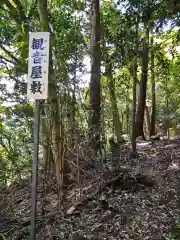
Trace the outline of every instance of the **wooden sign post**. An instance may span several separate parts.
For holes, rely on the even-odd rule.
[[[39,142],[39,137],[40,115],[40,100],[47,99],[48,97],[48,81],[49,59],[49,40],[50,32],[31,32],[29,35],[29,48],[28,71],[28,75],[27,94],[27,98],[31,100],[35,100],[35,108],[34,131],[34,153],[32,169],[32,214],[31,227],[31,231],[30,240],[36,240],[36,220],[37,200],[37,196],[38,174],[38,164]]]

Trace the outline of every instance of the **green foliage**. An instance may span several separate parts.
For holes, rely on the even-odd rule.
[[[164,123],[168,120],[169,127],[176,127],[178,123],[179,115],[180,98],[178,96],[179,89],[180,85],[178,79],[179,54],[177,51],[177,45],[174,41],[178,33],[176,30],[171,33],[167,33],[161,40],[161,41],[154,46],[155,56],[155,67],[156,85],[156,89],[157,113],[157,119],[162,120]],[[150,91],[147,97],[151,98]],[[167,102],[168,99],[168,104]]]
[[[180,238],[180,225],[179,224],[177,225],[176,226],[172,231],[170,235],[170,240],[179,240]]]
[[[17,106],[9,107],[3,107],[3,113],[1,113],[2,118],[2,122],[0,130],[0,136],[1,140],[0,147],[1,157],[0,178],[1,182],[6,181],[10,181],[14,180],[18,177],[21,178],[26,176],[30,170],[31,164],[32,142],[33,142],[32,135],[32,117],[27,114],[26,116],[28,104],[25,108],[21,107],[20,115],[17,111]]]

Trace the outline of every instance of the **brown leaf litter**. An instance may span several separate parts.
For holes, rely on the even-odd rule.
[[[121,185],[114,187],[106,185],[102,191],[96,192],[101,185],[114,177],[112,170],[106,170],[107,176],[103,183],[99,173],[94,170],[91,171],[91,178],[87,178],[81,185],[81,192],[76,186],[67,192],[64,206],[61,211],[56,211],[57,199],[56,193],[51,188],[51,182],[44,185],[40,184],[38,188],[38,205],[37,228],[37,239],[71,239],[78,240],[82,239],[135,240],[156,240],[171,239],[169,234],[178,222],[180,214],[179,208],[180,202],[180,190],[179,186],[180,178],[180,172],[179,168],[180,162],[180,144],[179,139],[175,139],[168,141],[138,142],[138,149],[139,157],[136,159],[129,159],[123,149],[127,150],[127,146],[122,149],[121,165],[133,169],[128,177],[131,187],[135,174],[144,174],[154,178],[157,185],[149,187],[139,184],[137,189],[133,187],[126,190]],[[28,235],[30,228],[31,206],[31,186],[27,183],[23,188],[15,187],[0,193],[0,232],[9,240],[28,239]],[[111,163],[107,163],[106,168],[110,169]],[[44,206],[45,216],[42,212],[42,206]],[[83,204],[77,205],[78,201]],[[86,197],[92,195],[90,199]]]

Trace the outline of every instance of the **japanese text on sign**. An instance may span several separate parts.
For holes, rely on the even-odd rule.
[[[47,99],[48,95],[48,78],[49,58],[49,32],[31,32],[29,36],[29,50],[28,71],[28,78],[27,95],[28,99]]]

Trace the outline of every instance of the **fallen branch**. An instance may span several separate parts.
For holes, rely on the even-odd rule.
[[[131,169],[125,166],[123,166],[118,169],[114,168],[111,172],[110,170],[110,175],[114,173],[116,174],[118,171],[118,175],[111,179],[103,182],[97,187],[96,191],[91,194],[85,196],[80,200],[68,209],[65,215],[60,211],[51,212],[45,215],[37,217],[37,222],[41,223],[41,222],[50,218],[52,218],[58,215],[62,216],[64,220],[67,220],[63,217],[70,215],[75,214],[78,212],[77,208],[81,206],[94,199],[94,197],[101,193],[106,187],[110,187],[110,185],[113,189],[115,187],[119,187],[122,189],[126,188],[126,190],[130,190],[137,184],[142,184],[147,187],[154,186],[155,182],[147,176],[140,174],[136,174],[135,176],[131,176]],[[28,220],[20,224],[25,228],[26,230],[31,223],[31,221],[29,218]],[[22,236],[25,232],[25,230],[24,231],[18,236]],[[16,240],[20,238],[17,236]],[[109,173],[107,172],[106,171],[105,175]],[[94,185],[91,185],[92,189]]]
[[[128,190],[132,189],[132,186],[137,184],[141,184],[148,187],[154,186],[155,182],[147,176],[139,174],[138,174],[133,177],[128,177],[124,179],[123,176],[132,170],[126,167],[122,167],[117,171],[121,173],[117,174],[119,175],[115,177],[114,178],[102,183],[97,189],[94,193],[86,196],[82,199],[76,203],[67,210],[67,215],[71,215],[78,207],[83,205],[89,201],[93,200],[95,196],[102,192],[103,191],[105,187],[111,186],[115,187],[119,186],[124,188],[124,189]]]

